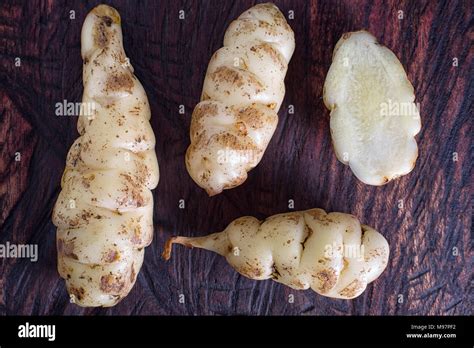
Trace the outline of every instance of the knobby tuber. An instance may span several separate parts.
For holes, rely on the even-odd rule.
[[[53,212],[53,221],[57,228],[58,270],[66,285],[72,301],[81,306],[112,306],[129,293],[135,282],[143,261],[144,247],[150,244],[153,236],[153,198],[150,190],[156,187],[159,179],[159,171],[155,151],[155,137],[150,124],[150,109],[145,91],[136,77],[123,48],[119,13],[109,6],[99,5],[90,12],[84,22],[81,35],[81,52],[83,60],[83,80],[84,88],[82,110],[77,125],[80,136],[73,144],[68,154],[61,184],[62,188]]]
[[[211,196],[241,184],[247,179],[247,173],[259,163],[278,123],[278,113],[285,93],[284,80],[289,62],[294,50],[294,35],[284,16],[275,5],[267,3],[257,5],[244,12],[238,19],[232,22],[225,33],[224,46],[214,53],[210,61],[205,78],[200,102],[194,109],[190,130],[191,143],[187,151],[185,160],[188,171],[193,180]]]
[[[233,268],[246,277],[257,280],[272,279],[295,289],[312,289],[322,295],[335,298],[350,299],[359,296],[370,282],[374,281],[383,271],[387,265],[389,254],[389,246],[384,237],[369,226],[361,225],[356,217],[342,213],[327,213],[321,209],[311,209],[306,211],[286,213],[272,216],[262,222],[253,217],[246,216],[235,220],[222,232],[194,238],[178,236],[170,238],[166,244],[163,257],[169,260],[173,243],[210,250],[224,256]]]

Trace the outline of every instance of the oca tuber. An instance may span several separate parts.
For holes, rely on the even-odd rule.
[[[382,185],[397,177],[407,174],[414,168],[418,153],[417,143],[414,137],[420,130],[421,125],[419,111],[414,102],[414,90],[400,62],[390,50],[377,42],[374,36],[365,31],[345,33],[334,48],[333,60],[324,85],[324,103],[331,112],[330,125],[335,152],[338,159],[349,166],[357,178],[366,184],[375,185]]]
[[[57,228],[58,270],[61,277],[66,280],[66,285],[72,301],[81,306],[112,306],[129,293],[135,282],[143,261],[144,247],[150,244],[153,234],[153,199],[150,189],[156,188],[159,178],[158,162],[154,151],[155,137],[149,122],[150,110],[145,91],[136,77],[123,48],[119,13],[109,6],[101,5],[93,9],[84,20],[81,36],[81,52],[83,60],[83,111],[78,121],[77,128],[80,135],[69,151],[61,184],[62,188],[53,212],[53,221]]]
[[[263,222],[248,216],[236,219],[222,232],[202,237],[191,238],[179,236],[168,239],[162,256],[169,260],[173,243],[210,250],[224,256],[234,269],[246,277],[257,280],[272,279],[295,289],[312,289],[322,295],[335,298],[350,299],[359,296],[370,282],[374,281],[383,271],[387,265],[389,254],[389,246],[384,237],[369,226],[361,225],[355,216],[342,213],[327,213],[321,209],[311,209],[311,210],[274,215]]]
[[[191,143],[187,151],[185,160],[188,171],[193,180],[211,196],[241,184],[247,179],[247,173],[259,163],[279,121],[277,114],[285,94],[284,80],[289,62],[294,50],[294,34],[283,15],[275,5],[267,3],[257,5],[244,12],[238,19],[232,22],[225,33],[224,46],[214,53],[210,61],[205,78],[200,102],[194,109],[190,130]]]

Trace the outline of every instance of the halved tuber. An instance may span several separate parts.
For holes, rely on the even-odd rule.
[[[302,290],[310,288],[322,295],[335,298],[350,299],[357,297],[366,289],[367,284],[378,278],[387,265],[389,254],[389,246],[384,237],[369,226],[361,225],[356,217],[342,213],[327,213],[321,209],[310,210],[273,215],[262,222],[253,217],[247,216],[236,219],[222,232],[195,238],[178,236],[170,238],[167,242],[163,254],[164,259],[170,259],[172,245],[177,244],[206,249],[224,256],[233,268],[242,275],[255,280],[271,279],[295,289]]]
[[[150,190],[156,187],[159,179],[158,162],[154,151],[155,137],[149,122],[150,110],[145,91],[136,77],[123,48],[119,13],[111,7],[100,4],[89,13],[83,24],[81,38],[83,64],[83,110],[87,110],[89,114],[83,112],[79,118],[77,126],[80,135],[70,149],[61,183],[62,190],[55,205],[52,218],[57,227],[58,269],[60,276],[65,279],[71,301],[81,306],[112,306],[128,294],[135,282],[143,261],[144,247],[150,244],[153,236],[153,197]]]
[[[232,22],[225,33],[224,44],[211,58],[206,74],[200,103],[194,109],[190,131],[191,143],[187,151],[185,160],[188,171],[193,180],[211,196],[221,193],[225,189],[233,188],[243,183],[247,177],[247,173],[259,163],[276,128],[278,121],[278,112],[285,94],[284,80],[289,62],[294,50],[294,34],[283,15],[275,5],[268,3],[257,5],[244,12],[238,19]]]
[[[374,36],[365,31],[345,33],[334,48],[333,60],[324,85],[324,103],[331,112],[330,125],[333,143],[337,158],[350,167],[357,178],[366,184],[375,185],[382,185],[397,177],[407,174],[414,168],[418,153],[417,143],[414,137],[420,131],[421,123],[418,109],[414,102],[414,90],[399,60],[389,49],[378,43]]]

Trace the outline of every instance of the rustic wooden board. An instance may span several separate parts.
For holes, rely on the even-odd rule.
[[[130,295],[113,309],[83,309],[69,303],[65,287],[56,270],[55,229],[51,221],[51,212],[58,193],[67,151],[76,137],[76,118],[54,116],[55,104],[63,100],[80,102],[82,91],[82,62],[80,56],[80,32],[83,19],[97,1],[7,1],[0,4],[0,243],[38,243],[40,256],[36,263],[21,259],[0,259],[0,314],[168,314],[335,315],[367,314],[408,315],[433,314],[451,315],[472,314],[468,289],[472,268],[470,184],[472,180],[469,154],[472,116],[473,1],[275,1],[283,12],[294,11],[294,19],[288,21],[295,32],[297,45],[286,79],[287,92],[277,130],[260,165],[252,171],[244,185],[211,198],[195,185],[186,172],[183,157],[189,143],[188,134],[192,110],[199,98],[205,71],[211,54],[222,45],[224,31],[232,19],[255,3],[251,1],[109,1],[122,14],[125,48],[151,102],[153,128],[157,137],[156,149],[161,169],[160,183],[155,191],[155,239],[146,252],[144,266]],[[235,273],[222,258],[209,252],[176,248],[172,260],[166,264],[160,258],[164,240],[173,234],[200,235],[221,230],[233,219],[247,214],[261,218],[288,210],[289,199],[294,200],[296,210],[320,207],[326,210],[352,213],[384,234],[391,246],[391,258],[386,271],[363,295],[352,301],[327,299],[309,291],[295,291],[271,281],[251,281]],[[331,61],[332,49],[342,33],[367,28],[399,57],[413,83],[421,110],[423,127],[418,137],[420,155],[413,173],[383,187],[370,187],[359,182],[346,167],[337,161],[331,146],[328,115],[322,101],[322,86]],[[179,199],[185,199],[185,209],[179,209]],[[185,11],[185,20],[178,19],[180,9]],[[186,114],[179,114],[179,105],[185,105]],[[21,58],[21,67],[15,67],[15,57]],[[288,114],[288,105],[294,105],[294,114]],[[185,304],[179,303],[179,294],[184,294]],[[21,153],[21,161],[15,161],[15,152]],[[75,11],[75,19],[70,19],[70,10]]]

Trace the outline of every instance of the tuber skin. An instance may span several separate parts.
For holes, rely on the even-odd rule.
[[[284,80],[289,62],[295,47],[294,34],[283,15],[276,6],[270,3],[256,5],[243,13],[238,19],[232,22],[225,33],[224,46],[214,53],[210,61],[205,78],[200,102],[193,111],[190,132],[191,143],[186,153],[185,162],[188,171],[193,180],[211,196],[221,193],[225,189],[230,189],[242,184],[247,179],[247,173],[259,163],[276,128],[278,121],[278,114],[285,92]]]
[[[327,213],[321,209],[312,209],[304,211],[287,213],[271,216],[262,222],[253,217],[247,216],[239,218],[230,223],[224,231],[206,236],[193,238],[180,236],[173,237],[168,240],[162,255],[166,261],[170,258],[173,244],[181,244],[185,246],[201,248],[215,252],[225,257],[231,266],[239,273],[251,279],[259,280],[270,279],[298,290],[311,289],[324,296],[342,299],[351,299],[360,295],[366,288],[367,284],[377,279],[387,266],[389,255],[389,245],[383,236],[369,226],[361,225],[357,218],[351,215],[342,213]]]
[[[421,126],[419,111],[415,103],[414,89],[407,77],[403,67],[392,51],[377,42],[376,38],[365,30],[344,34],[335,46],[333,60],[325,81],[323,98],[326,106],[330,111],[330,125],[333,144],[338,160],[350,167],[356,177],[363,182],[370,185],[384,185],[393,179],[409,173],[414,168],[419,150],[414,136],[419,133]]]
[[[155,137],[149,122],[151,115],[146,93],[136,77],[123,49],[120,15],[114,8],[100,4],[88,14],[83,24],[81,36],[81,52],[83,60],[83,103],[92,103],[95,107],[92,114],[81,114],[76,127],[80,135],[69,150],[61,183],[61,191],[54,208],[52,219],[57,228],[58,270],[61,277],[65,279],[71,301],[82,307],[113,306],[129,293],[135,282],[143,261],[144,247],[150,244],[153,236],[153,198],[150,190],[156,187],[159,179],[159,170],[155,151]]]

